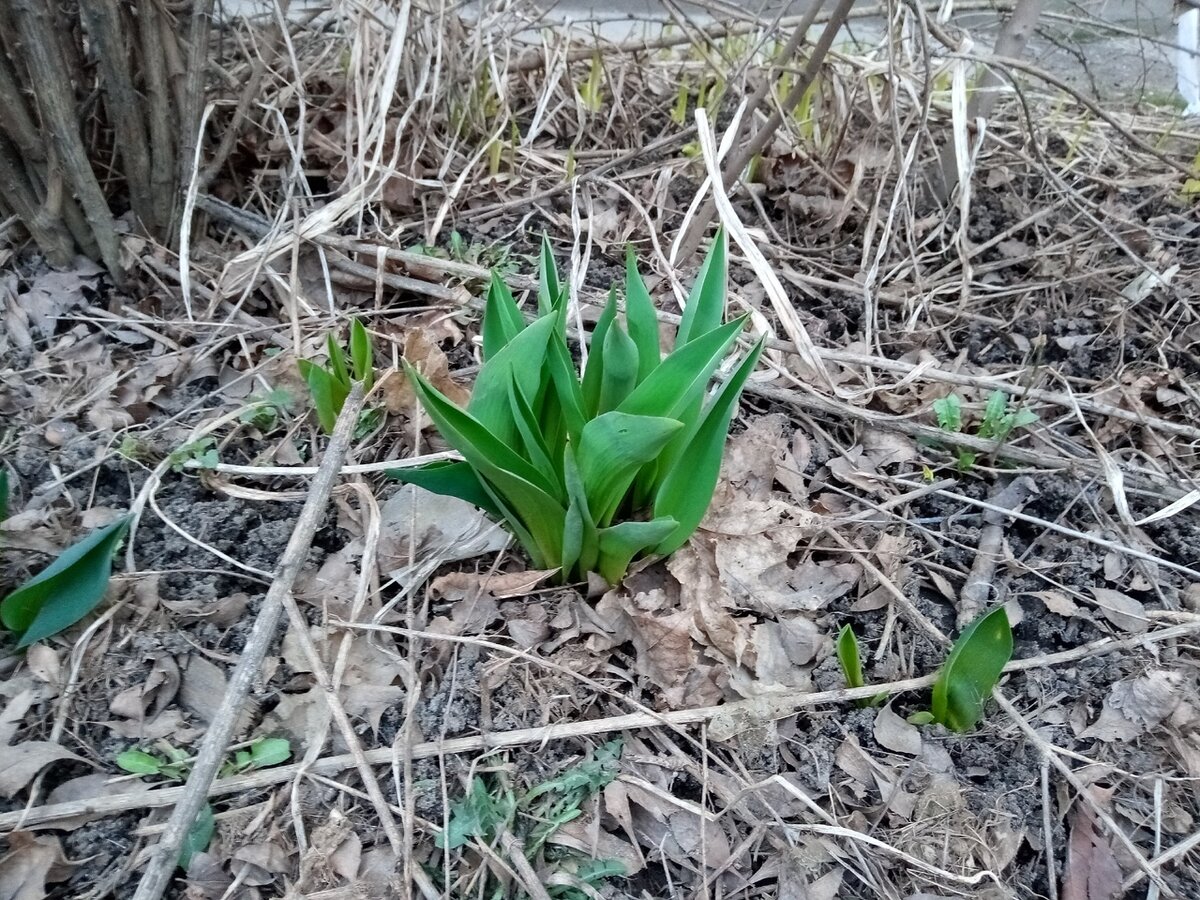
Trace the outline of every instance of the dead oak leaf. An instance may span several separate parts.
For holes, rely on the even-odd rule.
[[[56,743],[48,741],[26,741],[15,745],[0,747],[0,796],[10,798],[23,788],[40,772],[52,763],[62,760],[86,762],[83,758]]]
[[[1082,732],[1080,737],[1097,739],[1106,742],[1134,740],[1150,728],[1158,724],[1174,712],[1182,700],[1181,691],[1184,679],[1181,673],[1159,669],[1135,678],[1115,682],[1104,702],[1098,720]]]
[[[1071,828],[1061,892],[1061,900],[1113,900],[1122,894],[1122,872],[1110,844],[1097,829],[1095,816],[1088,804],[1081,799],[1075,804],[1070,818]]]
[[[50,835],[38,835],[18,831],[7,835],[8,850],[0,859],[0,900],[41,900],[47,895],[46,884],[50,882],[61,882],[69,876],[71,864],[64,858],[58,838]]]

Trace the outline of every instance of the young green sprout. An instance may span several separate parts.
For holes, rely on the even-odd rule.
[[[848,687],[853,689],[866,686],[862,664],[859,643],[851,625],[846,624],[839,633],[836,646],[836,653]],[[886,700],[886,695],[881,694],[874,697],[864,698],[854,701],[858,707],[863,708],[879,705]]]
[[[328,365],[321,366],[308,360],[298,360],[299,371],[308,385],[321,429],[331,435],[353,381],[363,382],[364,390],[369,391],[373,384],[374,373],[372,351],[369,335],[360,321],[356,319],[350,323],[349,354],[336,342],[332,333],[327,336]]]
[[[577,374],[566,339],[568,297],[547,242],[540,253],[537,319],[528,324],[505,283],[494,276],[486,301],[482,327],[483,363],[467,408],[458,408],[410,366],[405,366],[419,399],[445,441],[462,455],[463,460],[391,472],[394,478],[472,502],[509,527],[538,569],[559,568],[563,580],[580,580],[593,571],[614,585],[638,557],[668,555],[683,545],[704,516],[715,489],[728,428],[742,387],[760,357],[762,341],[753,347],[720,385],[709,391],[711,379],[733,349],[746,317],[725,323],[727,266],[725,235],[720,232],[705,261],[685,307],[672,353],[662,356],[656,312],[631,252],[627,256],[623,315],[613,290],[593,331],[584,371]]]

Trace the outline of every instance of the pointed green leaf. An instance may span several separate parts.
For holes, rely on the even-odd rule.
[[[982,616],[966,628],[955,643],[933,687],[931,710],[934,720],[953,731],[961,733],[973,728],[981,716],[983,709],[1013,652],[1012,631],[1005,609],[1001,606]]]
[[[292,753],[289,741],[281,738],[264,738],[254,742],[250,749],[250,763],[259,768],[263,768],[282,764],[291,758]]]
[[[603,370],[597,414],[605,413],[614,409],[632,392],[638,381],[638,349],[618,320],[614,322],[605,335],[603,354]]]
[[[547,235],[543,234],[539,257],[539,279],[538,294],[539,314],[544,316],[559,309],[563,304],[565,294],[559,278],[555,261]]]
[[[178,866],[186,871],[195,855],[205,851],[208,847],[215,832],[215,818],[211,805],[206,803],[201,809],[196,819],[185,835],[181,845]]]
[[[362,383],[365,391],[369,391],[373,385],[373,353],[369,335],[359,319],[353,319],[350,326],[350,356],[354,371],[354,379]]]
[[[113,553],[129,527],[131,519],[127,516],[92,533],[66,550],[52,564],[0,601],[0,618],[6,628],[22,634],[17,647],[24,647],[34,642],[58,633],[76,623],[94,609],[102,599],[109,583]]]
[[[336,341],[331,331],[327,336],[327,350],[329,357],[329,373],[338,384],[344,386],[348,392],[351,379],[344,351]]]
[[[725,313],[728,272],[726,235],[723,226],[718,231],[701,267],[686,303],[676,337],[676,348],[681,347],[710,332],[722,323]]]
[[[678,421],[667,418],[631,415],[614,411],[598,416],[584,427],[577,455],[581,474],[587,493],[589,507],[597,523],[607,524],[619,506],[639,468],[654,458],[682,426]]]
[[[504,471],[545,491],[552,491],[552,485],[543,481],[537,469],[520,456],[468,410],[461,409],[442,394],[413,367],[405,362],[405,370],[425,410],[430,416],[442,437],[478,472],[494,481],[493,472]]]
[[[683,411],[705,392],[712,375],[736,339],[744,324],[744,317],[718,328],[671,353],[619,406],[620,411],[635,414],[680,418]]]
[[[544,559],[554,561],[560,557],[565,509],[553,495],[554,486],[545,482],[540,472],[501,441],[468,412],[459,408],[442,395],[406,362],[406,371],[424,408],[434,422],[443,438],[476,470],[485,488],[494,488],[493,499],[502,496],[505,503],[497,506],[510,508],[536,544],[538,554]],[[514,346],[515,340],[505,351]]]
[[[764,345],[761,339],[719,390],[704,412],[702,421],[681,455],[663,479],[655,498],[654,509],[655,516],[671,516],[679,522],[677,530],[655,550],[665,556],[682,546],[694,531],[706,513],[716,486],[727,433],[742,387],[757,363]]]
[[[599,555],[598,572],[611,585],[615,585],[623,578],[633,557],[660,543],[677,528],[678,523],[667,516],[646,522],[630,521],[599,530]]]
[[[560,497],[565,497],[565,492],[561,490],[558,468],[551,460],[549,451],[539,423],[532,410],[514,381],[510,381],[510,400],[513,415],[523,446],[525,458],[539,471],[546,483],[552,485],[555,489],[554,493]]]
[[[308,385],[312,401],[321,429],[327,434],[332,434],[347,394],[343,386],[337,382],[325,368],[306,360],[298,360],[299,371]]]
[[[839,633],[836,646],[836,653],[848,687],[855,688],[864,686],[865,682],[857,638],[851,626],[847,623]]]
[[[581,385],[585,413],[589,416],[595,416],[599,406],[604,368],[603,353],[607,335],[616,318],[617,308],[615,289],[610,289],[606,305],[593,330],[589,345],[589,351]]]
[[[551,316],[537,320],[526,328],[484,364],[479,373],[466,409],[502,442],[510,445],[515,444],[517,433],[510,400],[509,385],[513,380],[526,398],[536,396],[540,387],[542,364],[555,323]]]
[[[570,440],[577,442],[585,423],[584,402],[582,390],[565,339],[557,331],[550,339],[546,360],[547,369],[559,399],[559,405],[565,431]]]
[[[599,552],[597,529],[589,505],[584,483],[578,467],[574,449],[570,444],[564,448],[564,476],[569,503],[564,530],[562,565],[564,579],[571,580],[573,568],[581,575],[595,568]]]
[[[656,311],[645,284],[638,271],[633,251],[631,247],[626,252],[626,318],[629,335],[638,350],[638,382],[644,381],[659,364],[661,360],[660,339]]]
[[[155,775],[160,773],[163,763],[158,757],[140,750],[130,749],[118,754],[115,761],[119,768],[129,773],[141,775]]]
[[[485,362],[489,360],[522,331],[526,326],[526,322],[508,286],[494,270],[486,299],[482,325],[483,357]]]
[[[10,494],[8,474],[6,469],[0,467],[0,522],[2,522],[7,518],[8,512],[8,503]]]
[[[402,483],[414,484],[431,492],[464,500],[482,509],[495,519],[503,518],[502,512],[493,505],[489,495],[482,485],[475,471],[468,463],[461,461],[440,461],[413,468],[400,468],[388,470],[386,474],[391,478]]]
[[[947,396],[933,401],[932,406],[938,421],[938,427],[945,431],[953,433],[960,432],[962,427],[961,408],[961,401],[957,394],[952,393]]]

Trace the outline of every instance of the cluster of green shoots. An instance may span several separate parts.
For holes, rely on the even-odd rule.
[[[982,716],[983,709],[1012,655],[1013,647],[1012,629],[1002,605],[983,615],[968,626],[957,639],[940,671],[933,687],[930,709],[910,716],[908,720],[914,724],[938,723],[952,731],[960,733],[971,730]],[[837,637],[836,653],[849,688],[866,687],[857,637],[850,625],[845,625]],[[859,707],[876,706],[886,701],[886,694],[858,700]]]
[[[165,778],[169,781],[184,782],[191,770],[192,756],[188,751],[175,746],[164,740],[159,740],[154,752],[132,748],[118,754],[115,761],[120,768],[132,774]],[[221,768],[219,775],[224,778],[282,764],[292,757],[290,742],[282,738],[259,738],[234,751]],[[207,849],[215,832],[215,815],[211,805],[206,803],[184,837],[178,861],[178,866],[186,871],[194,855]]]
[[[558,569],[563,580],[577,582],[593,571],[615,585],[639,556],[666,556],[683,545],[704,516],[715,489],[728,427],[743,385],[761,355],[760,341],[712,392],[708,386],[742,333],[745,317],[725,323],[727,264],[725,236],[719,234],[705,261],[685,307],[672,352],[663,356],[655,309],[631,253],[627,255],[623,312],[613,289],[593,332],[582,374],[577,374],[566,339],[568,296],[546,241],[541,251],[537,319],[528,323],[503,280],[492,278],[482,325],[483,362],[468,407],[460,409],[410,366],[405,369],[422,404],[445,440],[463,459],[391,472],[396,479],[471,502],[506,524],[538,569]]]
[[[450,850],[476,845],[492,846],[501,834],[516,835],[527,859],[541,870],[561,876],[548,878],[545,888],[553,900],[584,900],[599,896],[606,879],[627,875],[624,865],[618,860],[594,859],[548,841],[558,829],[582,815],[585,802],[611,783],[619,772],[622,745],[619,739],[604,743],[577,764],[519,796],[501,768],[486,776],[474,775],[464,797],[452,805],[446,829],[436,837],[437,846]],[[504,886],[496,882],[481,883],[477,896],[488,897],[507,896]],[[448,883],[450,873],[433,872]]]
[[[1016,429],[1028,426],[1038,421],[1038,415],[1027,408],[1011,406],[1008,394],[997,389],[989,397],[975,435],[982,439],[995,441],[997,447],[1005,443]],[[951,434],[964,433],[962,402],[957,394],[951,393],[947,397],[934,401],[932,405],[940,429]],[[957,465],[960,471],[967,472],[973,467],[979,454],[964,448],[957,448]]]

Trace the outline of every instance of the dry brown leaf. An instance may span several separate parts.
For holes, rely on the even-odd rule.
[[[274,842],[250,843],[241,847],[232,854],[231,870],[236,877],[249,886],[262,886],[273,883],[278,875],[288,872],[290,868],[288,853],[280,846]]]
[[[920,730],[895,713],[889,705],[878,710],[873,727],[874,738],[880,745],[895,752],[915,756],[920,755],[923,743]]]
[[[405,359],[436,388],[457,405],[466,406],[471,393],[450,376],[448,360],[434,338],[428,334],[425,329],[417,327],[406,330],[403,354]],[[386,409],[393,414],[411,413],[418,408],[416,397],[406,375],[399,371],[392,371],[381,381],[380,388]]]
[[[624,866],[626,876],[635,875],[645,867],[645,858],[637,847],[602,828],[595,816],[574,819],[555,830],[548,839],[548,843],[566,847],[594,859],[615,859]]]
[[[8,850],[0,859],[0,900],[42,900],[47,896],[46,883],[51,882],[60,882],[69,877],[71,865],[63,855],[58,837],[19,831],[7,834]]]
[[[381,509],[381,535],[378,547],[378,558],[380,571],[402,582],[417,568],[470,558],[500,550],[507,546],[509,538],[501,526],[487,518],[476,506],[456,498],[435,494],[413,485],[404,485],[384,503]]]
[[[22,789],[40,772],[52,763],[62,760],[71,760],[79,762],[87,762],[83,758],[56,743],[48,741],[26,741],[15,745],[0,747],[0,796],[8,798],[13,796]]]
[[[1081,798],[1076,801],[1070,816],[1070,832],[1060,900],[1113,900],[1122,895],[1122,872],[1109,841],[1099,832],[1094,814],[1089,804]],[[1089,788],[1094,792],[1099,789]]]
[[[429,586],[431,595],[451,601],[487,595],[498,600],[526,596],[545,580],[557,573],[558,569],[489,573],[453,572],[433,579]]]
[[[1101,613],[1108,621],[1121,630],[1136,634],[1145,632],[1149,627],[1150,623],[1143,604],[1128,595],[1116,590],[1098,587],[1093,587],[1089,589],[1095,598]]]
[[[362,858],[362,842],[356,833],[351,832],[329,856],[330,869],[348,882],[353,882],[357,879]]]
[[[176,697],[181,681],[181,673],[173,655],[162,653],[155,658],[151,670],[141,684],[136,684],[116,694],[109,703],[109,709],[113,713],[138,724],[155,717]]]
[[[1096,739],[1107,742],[1133,740],[1171,715],[1182,701],[1183,676],[1178,672],[1159,669],[1138,677],[1119,681],[1114,684],[1105,700],[1098,720],[1082,732],[1079,737]]]

